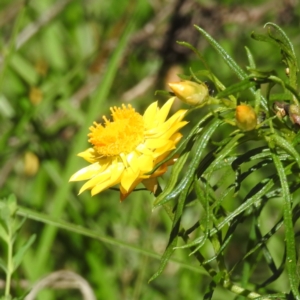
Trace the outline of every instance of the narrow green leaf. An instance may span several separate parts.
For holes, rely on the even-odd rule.
[[[230,153],[238,144],[239,139],[240,139],[246,135],[244,133],[240,133],[231,138],[227,145],[224,147],[222,147],[221,151],[216,154],[217,157],[210,165],[206,170],[204,173],[205,174],[209,174],[210,177],[212,174],[218,166],[220,162],[225,160],[226,158]],[[209,180],[209,179],[210,178],[206,179]]]
[[[39,78],[37,72],[31,64],[18,53],[13,56],[11,60],[11,66],[19,75],[28,85],[33,86],[37,84]]]
[[[266,137],[267,141],[271,141],[275,142],[275,145],[279,147],[285,151],[293,157],[296,161],[299,167],[300,167],[300,157],[299,153],[295,150],[294,146],[287,140],[280,136],[276,134],[269,137]]]
[[[237,216],[257,202],[262,200],[260,199],[275,185],[273,176],[272,178],[268,178],[254,187],[242,202],[242,204],[235,210],[231,213],[226,216],[223,220],[213,228],[210,231],[209,235],[211,236],[215,234],[220,230],[226,225],[230,224],[231,221]],[[199,237],[201,238],[195,239],[194,243],[201,243],[203,237]],[[253,197],[249,195],[254,194]]]
[[[195,253],[203,246],[207,239],[209,235],[210,212],[209,207],[209,200],[208,193],[204,193],[206,194],[204,196],[203,193],[198,181],[196,179],[194,182],[195,191],[198,199],[204,204],[203,206],[204,210],[204,214],[201,219],[200,221],[201,223],[201,228],[205,229],[204,230],[204,233],[202,241],[197,246],[192,252],[190,255],[194,254]],[[202,201],[200,200],[201,198],[202,200]]]
[[[275,40],[269,37],[270,36],[259,34],[257,34],[253,32],[251,33],[251,37],[255,40],[268,43],[274,45],[274,46],[278,46],[278,44],[274,41]]]
[[[291,85],[285,82],[280,78],[276,76],[272,75],[271,74],[268,78],[268,80],[274,83],[277,83],[279,84],[284,88],[282,89],[286,89],[291,92],[291,93],[294,97],[295,98],[299,101],[300,101],[300,97],[298,91]],[[296,104],[298,104],[297,101]]]
[[[162,192],[158,195],[153,204],[153,209],[161,205],[166,203],[166,201],[164,201],[165,196],[172,192],[177,182],[180,172],[185,165],[190,152],[185,152],[185,153],[181,155],[173,166],[172,169],[171,174],[166,186],[165,187]]]
[[[158,203],[153,206],[155,207],[161,205],[174,198],[184,189],[188,186],[190,186],[192,182],[202,156],[202,154],[205,150],[206,146],[211,138],[216,129],[224,122],[219,119],[215,119],[206,126],[201,135],[199,135],[197,140],[195,143],[194,147],[196,150],[195,154],[184,177],[174,190],[163,198],[163,200],[160,196]]]
[[[245,47],[246,52],[250,68],[253,69],[257,68],[256,67],[256,66],[253,55],[252,54],[248,47]]]
[[[265,27],[268,27],[268,36],[264,35],[257,35],[253,33],[251,36],[256,40],[266,42],[275,45],[280,48],[283,59],[283,61],[288,67],[289,72],[288,73],[290,85],[293,89],[297,90],[297,74],[299,70],[298,68],[296,55],[294,49],[293,45],[288,37],[284,31],[277,25],[273,23],[269,22],[265,24]],[[296,99],[293,97],[295,104],[298,104]],[[271,30],[272,29],[276,32],[273,34]]]
[[[288,178],[286,177],[285,170],[283,166],[276,153],[272,152],[272,157],[278,173],[281,185],[282,191],[282,196],[284,200],[284,206],[283,213],[285,229],[285,233],[286,249],[287,253],[286,262],[287,271],[292,292],[295,300],[300,300],[299,285],[299,277],[297,265],[297,258],[295,240],[295,234],[293,225],[292,204],[292,199],[291,194],[289,188]]]
[[[213,47],[221,56],[230,68],[238,77],[238,78],[242,80],[247,78],[247,75],[236,63],[222,47],[205,31],[201,28],[195,25],[194,26],[207,40]],[[263,107],[263,108],[267,110],[267,104],[266,100],[262,95],[262,99],[261,103]],[[255,94],[255,89],[251,88],[250,87],[250,91],[251,91],[254,96]]]
[[[36,235],[32,235],[28,240],[18,251],[14,256],[13,259],[13,271],[15,271],[18,267],[22,261],[23,258],[27,250],[33,243],[35,241]]]
[[[7,273],[7,269],[6,264],[0,256],[0,268],[6,273]]]
[[[221,272],[216,273],[213,277],[211,282],[210,283],[207,287],[205,291],[205,294],[203,298],[205,300],[211,300],[214,292],[216,289],[217,285],[219,285],[221,281],[221,280],[225,280],[224,276],[224,272],[221,271]]]
[[[287,54],[293,58],[293,62],[296,66],[297,65],[296,54],[292,43],[289,38],[286,34],[277,24],[270,22],[266,23],[265,26],[267,26],[271,27],[275,29],[277,34],[280,35],[280,39],[272,35],[271,36],[271,32],[269,32],[269,36],[273,39],[277,41],[278,45],[281,42],[284,46],[285,47],[281,49],[283,50],[287,48],[286,53]]]
[[[226,88],[224,91],[219,92],[216,96],[218,98],[223,98],[228,96],[245,90],[255,86],[258,84],[249,78],[247,78],[243,80]]]
[[[228,65],[235,73],[238,77],[238,78],[242,80],[246,78],[246,73],[242,70],[222,47],[218,44],[216,40],[215,40],[204,30],[196,25],[193,26],[204,36],[217,52],[218,52]]]
[[[174,251],[174,248],[177,246],[178,236],[180,228],[180,223],[187,194],[187,190],[184,190],[181,194],[179,198],[174,218],[168,244],[163,255],[162,256],[159,268],[157,272],[149,279],[149,282],[153,281],[156,278],[161,274],[172,255]]]
[[[0,238],[7,242],[9,241],[9,237],[8,233],[7,229],[8,231],[7,225],[3,222],[4,221],[0,219]]]
[[[53,226],[57,228],[66,230],[72,232],[101,241],[101,242],[131,250],[132,251],[157,259],[161,259],[160,255],[152,251],[136,246],[131,243],[127,243],[123,241],[112,238],[108,236],[101,236],[98,231],[93,230],[77,225],[53,217],[47,214],[40,213],[20,206],[18,206],[17,215],[46,224]],[[194,271],[198,273],[206,273],[201,269],[176,259],[171,258],[171,261],[176,263],[183,267]]]
[[[185,163],[190,152],[189,149],[193,146],[189,146],[189,145],[194,137],[197,136],[202,129],[201,125],[214,115],[209,113],[197,123],[188,135],[180,144],[166,159],[162,161],[162,163],[172,158],[175,154],[180,153],[184,151],[174,165],[173,165],[170,178],[166,186],[162,192],[157,197],[153,205],[154,208],[163,204],[161,201],[172,191],[177,182],[178,177],[180,172],[185,165]],[[152,174],[161,164],[160,162],[151,172]]]
[[[2,90],[2,86],[4,81],[5,74],[10,63],[15,53],[16,49],[16,41],[17,35],[21,29],[22,23],[24,19],[26,8],[27,10],[28,1],[24,1],[18,14],[14,24],[13,27],[12,34],[7,49],[5,49],[7,54],[5,54],[6,56],[2,58],[2,64],[0,72],[0,90]],[[2,48],[2,53],[5,53]]]

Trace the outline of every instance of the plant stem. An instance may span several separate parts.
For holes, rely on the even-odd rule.
[[[5,296],[10,296],[10,292],[11,280],[13,269],[13,263],[12,259],[13,255],[13,240],[12,235],[10,229],[9,232],[9,236],[7,246],[7,270],[6,277],[5,292]]]

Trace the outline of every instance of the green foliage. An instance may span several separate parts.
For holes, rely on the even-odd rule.
[[[25,244],[20,247],[16,252],[14,246],[15,241],[17,237],[18,232],[24,223],[25,219],[21,222],[17,222],[16,218],[17,204],[15,196],[10,195],[8,199],[1,200],[0,205],[0,236],[6,245],[7,250],[6,261],[0,257],[0,267],[6,274],[5,297],[0,298],[4,300],[16,299],[24,299],[25,296],[18,298],[12,298],[10,292],[10,287],[12,275],[16,270],[19,266],[23,259],[25,253],[33,243],[35,239],[35,235],[32,235]]]
[[[155,207],[175,202],[173,209],[173,224],[168,245],[162,258],[160,268],[150,280],[157,278],[163,270],[174,249],[189,248],[190,252],[211,277],[211,281],[203,299],[212,299],[216,287],[220,285],[233,292],[250,298],[261,299],[275,298],[280,299],[300,299],[299,288],[299,248],[296,243],[297,230],[295,225],[299,217],[299,206],[298,195],[300,162],[297,144],[293,142],[299,129],[298,116],[298,97],[296,76],[298,71],[296,58],[291,43],[283,31],[274,23],[265,24],[269,30],[266,36],[252,34],[255,39],[273,44],[281,50],[283,61],[288,69],[287,80],[278,78],[273,72],[264,72],[250,68],[247,73],[243,71],[216,41],[201,28],[196,27],[211,44],[241,81],[221,90],[216,96],[222,98],[236,95],[249,88],[255,98],[248,100],[264,118],[254,131],[242,132],[234,128],[221,141],[215,140],[219,131],[228,131],[223,129],[226,119],[234,119],[234,111],[230,108],[213,107],[206,117],[204,125],[200,120],[192,134],[184,140],[183,144],[190,142],[182,158],[185,162],[187,155],[192,156],[187,166],[183,165],[180,158],[175,165],[168,184],[153,203]],[[272,89],[279,85],[289,101],[285,112],[290,121],[278,122],[278,118],[274,117],[274,101],[272,102]],[[242,243],[244,255],[230,267],[227,262],[232,240],[237,238],[241,227],[250,238]],[[204,212],[191,227],[184,229],[180,221],[183,215],[184,207],[190,205],[191,198],[194,206],[199,205]],[[275,198],[281,199],[281,214],[272,222],[273,226],[263,234],[261,230],[271,220],[263,218],[263,212]],[[274,237],[280,240],[284,250],[280,259],[280,267],[276,266],[275,258],[268,241]],[[285,294],[272,285],[278,278],[288,276],[290,292]],[[255,277],[259,271],[263,278],[262,284],[256,281]],[[178,172],[183,171],[186,166],[184,179],[178,180]],[[238,280],[244,278],[243,287],[232,284]],[[247,50],[251,66],[255,65],[252,54]],[[208,244],[212,245],[210,252],[203,252],[203,247]],[[184,240],[185,245],[178,246],[178,236]],[[270,273],[260,271],[262,265],[270,269]],[[267,85],[266,97],[263,97],[263,83]],[[243,269],[245,273],[236,273],[237,268]],[[284,231],[277,236],[282,225],[284,225]],[[253,225],[245,228],[245,223]],[[209,147],[209,153],[204,154]],[[261,98],[256,100],[258,94]],[[221,176],[227,176],[229,180]],[[192,46],[187,46],[194,50]]]

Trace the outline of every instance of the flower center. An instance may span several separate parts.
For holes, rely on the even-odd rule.
[[[101,156],[115,156],[124,153],[128,153],[135,149],[135,147],[143,141],[144,137],[144,126],[143,117],[138,113],[129,105],[126,107],[123,103],[122,108],[114,107],[110,109],[112,113],[113,122],[109,121],[104,115],[103,117],[105,125],[95,123],[89,128],[91,132],[88,135],[89,141],[94,147],[95,151]]]

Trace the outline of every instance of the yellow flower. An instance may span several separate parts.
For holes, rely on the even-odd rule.
[[[80,170],[71,177],[69,181],[76,181],[89,180],[81,187],[79,194],[86,190],[91,190],[92,196],[118,184],[120,185],[121,200],[124,200],[141,181],[150,191],[155,192],[157,184],[156,178],[166,172],[168,164],[174,163],[174,161],[162,165],[151,175],[147,174],[175,148],[182,136],[178,131],[188,123],[182,120],[186,113],[186,110],[179,110],[166,121],[168,114],[175,98],[170,98],[160,110],[156,102],[152,103],[146,110],[143,116],[138,113],[132,108],[130,104],[126,106],[123,103],[122,108],[114,107],[110,109],[112,114],[112,121],[108,120],[104,115],[104,125],[95,122],[90,128],[89,141],[93,146],[77,155],[83,158],[91,164]]]
[[[236,114],[235,116],[236,120],[236,124],[241,130],[245,131],[249,131],[254,130],[257,124],[257,116],[254,110],[251,106],[246,105],[242,104],[244,105],[238,105],[236,108]]]

